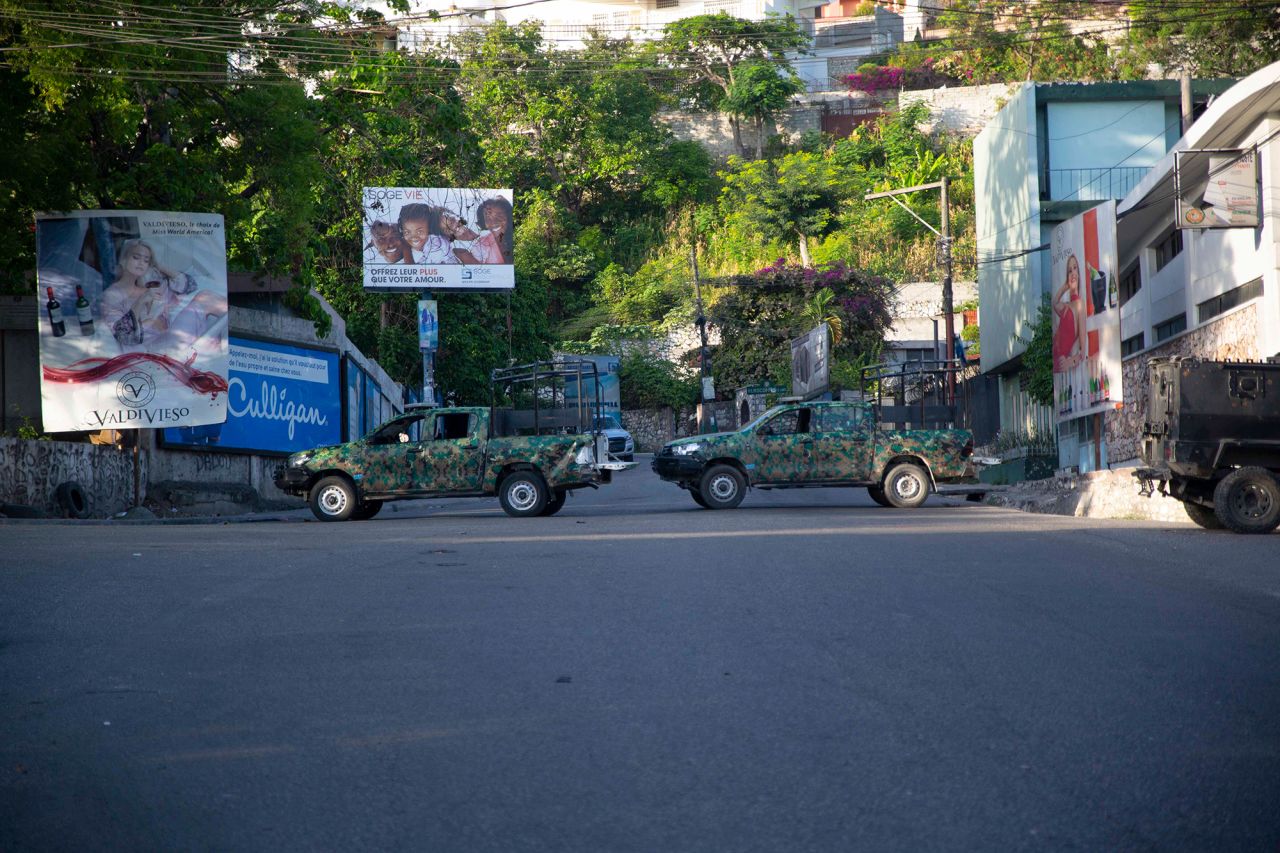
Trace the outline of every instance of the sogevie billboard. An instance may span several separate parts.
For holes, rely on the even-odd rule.
[[[561,361],[580,361],[594,363],[600,386],[601,414],[620,414],[620,382],[619,377],[620,357],[611,355],[584,355],[560,354],[555,357]],[[589,378],[590,372],[583,372],[582,393],[586,406],[594,406],[596,398],[595,380]],[[565,406],[578,406],[578,385],[574,382],[565,382]]]
[[[377,291],[506,290],[514,289],[512,191],[508,189],[367,187],[363,191],[364,288]]]
[[[1051,245],[1053,331],[1052,344],[1055,407],[1059,422],[1110,410],[1123,400],[1121,381],[1120,322],[1116,275],[1116,203],[1110,200],[1055,227]]]
[[[142,211],[83,211],[36,216],[37,280],[41,306],[38,319],[43,425],[47,432],[196,426],[223,422],[226,416],[228,359],[226,261],[223,217],[215,214]]]
[[[166,445],[285,454],[320,446],[340,443],[342,439],[341,392],[338,354],[302,347],[232,338],[230,342],[230,371],[226,423],[164,430],[162,440]]]

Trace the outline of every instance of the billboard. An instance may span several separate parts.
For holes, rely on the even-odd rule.
[[[1116,203],[1110,200],[1055,227],[1051,245],[1051,284],[1053,380],[1056,412],[1059,422],[1111,410],[1123,399],[1121,382],[1120,309],[1117,298]]]
[[[1175,153],[1175,182],[1177,227],[1185,229],[1255,228],[1260,222],[1260,181],[1256,149],[1214,149],[1210,150],[1183,150]]]
[[[439,290],[509,290],[514,288],[513,246],[514,226],[511,189],[365,187],[362,196],[362,227],[365,289],[384,292]]]
[[[164,445],[286,454],[315,447],[340,443],[342,439],[341,404],[342,387],[339,382],[339,354],[296,346],[231,338],[226,423],[165,429],[161,435]]]
[[[214,214],[143,211],[83,211],[36,216],[37,284],[41,307],[37,321],[42,377],[41,387],[43,428],[51,432],[196,426],[220,423],[226,419],[228,361],[226,256],[223,216]]]
[[[792,362],[792,395],[806,398],[826,392],[829,387],[829,330],[827,324],[823,323],[791,342]]]
[[[578,361],[594,363],[600,383],[601,413],[620,414],[620,383],[619,379],[620,357],[613,355],[587,355],[559,354],[556,359],[560,361]],[[596,392],[594,380],[585,377],[590,375],[585,373],[582,385],[582,394],[588,406],[594,406]],[[565,382],[565,406],[578,406],[578,388],[576,382]]]

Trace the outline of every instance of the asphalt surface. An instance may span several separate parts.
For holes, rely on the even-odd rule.
[[[1280,555],[1276,537],[1241,537],[1180,525],[1059,518],[933,498],[919,511],[880,509],[860,489],[751,493],[738,511],[709,512],[641,466],[600,492],[575,495],[554,519],[507,519],[492,499],[391,505],[373,521],[322,525],[296,513],[251,524],[155,525],[0,522],[0,850],[783,851],[1037,849],[1275,850],[1280,842]]]

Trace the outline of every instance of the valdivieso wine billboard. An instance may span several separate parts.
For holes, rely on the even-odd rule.
[[[42,420],[46,432],[197,426],[226,421],[228,361],[228,311],[224,220],[217,214],[144,211],[81,211],[38,215],[36,221],[39,350],[42,369]]]

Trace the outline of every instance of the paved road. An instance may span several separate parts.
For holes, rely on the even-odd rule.
[[[738,511],[711,513],[640,468],[602,492],[573,497],[560,517],[508,520],[491,501],[421,502],[361,524],[281,522],[192,526],[0,524],[0,849],[739,851],[890,849],[1275,849],[1280,841],[1280,555],[1276,538],[1206,533],[1194,527],[1047,517],[936,499],[915,512],[879,509],[860,490],[753,493]]]

